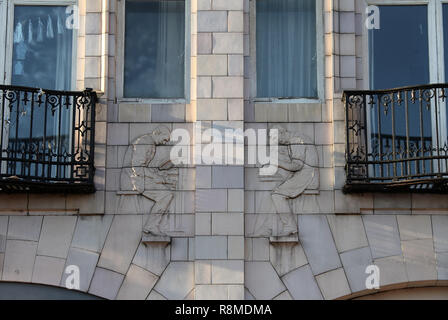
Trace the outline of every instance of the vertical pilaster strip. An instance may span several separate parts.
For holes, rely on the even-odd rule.
[[[196,299],[244,299],[244,143],[239,135],[235,142],[225,141],[223,152],[223,164],[198,165],[196,179],[196,261],[195,265]],[[197,120],[201,122],[202,130],[212,129],[224,138],[226,129],[243,131],[244,125],[243,113],[244,103],[244,66],[243,62],[244,48],[244,0],[198,0],[197,27]],[[231,166],[226,159],[226,151],[233,149],[233,159],[238,157],[240,162]],[[202,141],[196,140],[196,144],[206,144],[213,140],[208,135],[202,135]]]

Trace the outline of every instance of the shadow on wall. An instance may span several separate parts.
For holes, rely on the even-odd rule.
[[[43,285],[22,283],[2,282],[4,283],[0,283],[0,300],[104,300],[96,296],[73,290],[69,290],[64,288]]]

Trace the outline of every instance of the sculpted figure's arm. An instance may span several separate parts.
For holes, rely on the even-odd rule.
[[[283,153],[279,152],[278,164],[279,168],[281,168],[288,171],[295,172],[302,170],[304,163],[302,160],[297,159],[293,159],[290,147],[288,145],[288,154]]]

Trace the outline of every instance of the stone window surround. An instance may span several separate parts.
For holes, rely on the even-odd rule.
[[[185,97],[181,99],[162,99],[140,98],[126,98],[123,93],[124,87],[124,44],[125,30],[124,26],[125,20],[125,6],[126,0],[119,0],[117,3],[117,39],[116,62],[116,90],[117,102],[121,103],[146,104],[189,104],[191,99],[191,92],[190,94],[191,82],[191,43],[192,39],[191,34],[191,0],[185,0],[185,70],[184,74],[185,82],[185,86],[184,91]]]
[[[256,77],[257,77],[256,70],[256,0],[249,0],[249,26],[250,56],[249,60],[250,68],[249,74],[245,74],[250,80],[249,97],[247,97],[251,102],[256,103],[290,104],[311,103],[321,103],[325,101],[325,60],[324,37],[324,17],[323,0],[316,0],[316,25],[317,37],[316,48],[318,61],[317,66],[317,76],[318,98],[314,99],[301,98],[291,99],[265,98],[264,99],[256,97],[256,84],[257,86]]]

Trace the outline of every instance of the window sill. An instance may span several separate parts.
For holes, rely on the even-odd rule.
[[[266,98],[255,98],[250,101],[256,104],[260,103],[267,104],[265,103],[278,104],[319,104],[324,102],[321,99],[317,98]]]
[[[136,104],[187,104],[191,103],[186,99],[184,98],[176,99],[161,99],[141,98],[118,98],[116,103],[123,104],[121,103]]]

